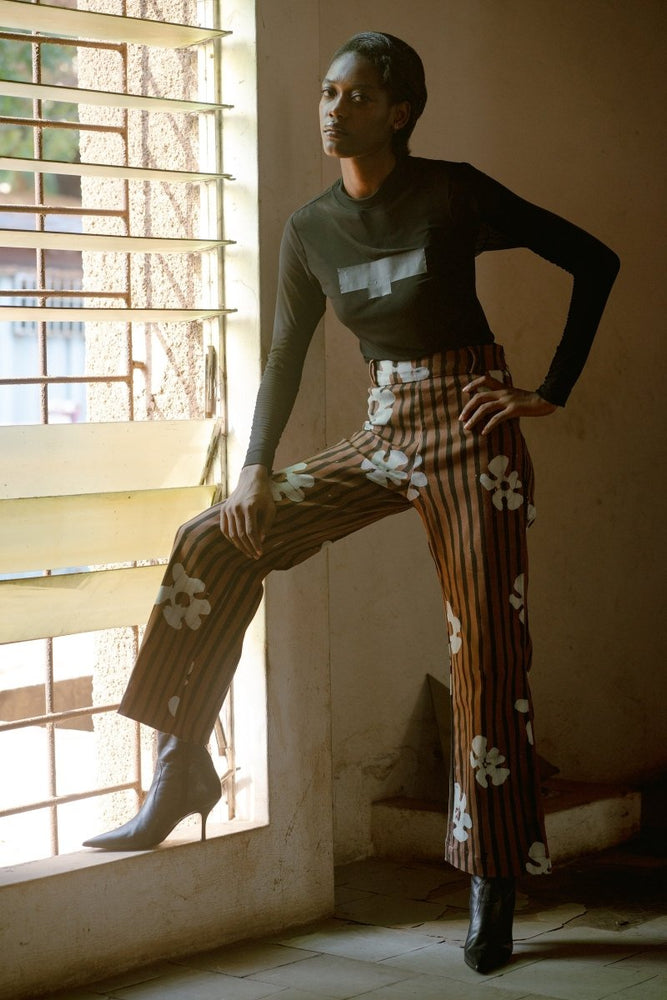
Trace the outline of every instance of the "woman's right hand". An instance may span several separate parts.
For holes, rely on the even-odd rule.
[[[220,527],[222,532],[237,549],[249,558],[256,559],[262,555],[264,541],[274,519],[277,510],[272,496],[269,470],[264,465],[251,465],[242,468],[237,487],[221,505],[220,516]]]

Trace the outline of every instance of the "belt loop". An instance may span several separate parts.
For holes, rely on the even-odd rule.
[[[470,374],[475,374],[477,371],[478,361],[478,357],[477,353],[470,345],[467,349],[469,355],[470,361]]]
[[[369,377],[372,384],[377,385],[377,364],[375,359],[371,359],[368,366],[369,370]]]

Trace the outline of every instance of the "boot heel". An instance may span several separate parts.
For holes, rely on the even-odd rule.
[[[209,815],[216,803],[214,802],[206,810],[202,810],[200,814],[201,818],[201,842],[205,842],[207,840],[206,829],[207,820]]]

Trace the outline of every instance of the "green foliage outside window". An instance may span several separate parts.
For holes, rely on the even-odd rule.
[[[76,47],[42,44],[41,51],[42,83],[76,87]],[[32,78],[32,44],[0,39],[0,78],[20,82],[30,82]],[[76,162],[79,158],[79,131],[70,129],[43,129],[43,158]],[[0,129],[0,146],[5,156],[34,157],[34,128],[18,124],[1,124]],[[0,94],[0,116],[33,118],[33,100]],[[78,113],[76,104],[46,100],[43,104],[42,117],[53,120],[78,121]],[[18,193],[32,188],[32,175],[0,170],[0,191]],[[46,194],[71,192],[71,179],[63,176],[44,175]]]

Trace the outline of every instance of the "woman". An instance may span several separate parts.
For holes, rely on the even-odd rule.
[[[464,950],[466,963],[483,973],[503,965],[511,955],[515,876],[549,871],[528,683],[531,649],[524,606],[527,592],[526,530],[534,515],[532,467],[517,418],[547,416],[563,405],[582,368],[618,268],[617,256],[593,237],[560,218],[527,203],[469,165],[410,157],[407,142],[427,100],[423,69],[415,50],[391,35],[371,32],[353,36],[335,55],[321,88],[320,121],[324,152],[340,161],[341,179],[290,217],[283,237],[273,345],[259,390],[249,449],[238,485],[228,499],[182,526],[120,712],[158,729],[158,765],[149,794],[137,817],[119,829],[85,842],[106,849],[145,849],[159,843],[185,814],[201,812],[203,838],[207,814],[220,796],[220,785],[205,747],[238,660],[244,633],[259,604],[265,574],[295,565],[329,542],[387,515],[414,507],[422,518],[442,586],[450,634],[453,745],[447,861],[472,875],[470,928]],[[475,292],[474,258],[482,250],[525,245],[574,275],[573,295],[563,336],[544,381],[536,392],[513,387],[502,349],[494,340]],[[273,454],[295,400],[307,347],[328,299],[359,341],[371,373],[368,420],[359,432],[307,461],[272,474]],[[174,616],[172,599],[177,590],[198,595],[196,614]]]

